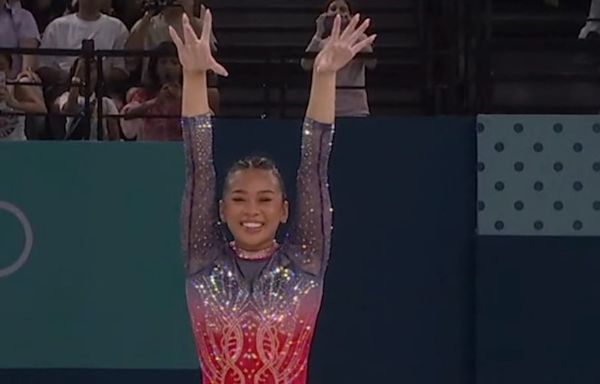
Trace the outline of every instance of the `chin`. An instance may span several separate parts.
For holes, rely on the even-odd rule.
[[[241,233],[234,234],[234,238],[237,243],[245,250],[250,251],[256,251],[264,249],[275,239],[275,236],[265,236],[249,235],[243,232]]]

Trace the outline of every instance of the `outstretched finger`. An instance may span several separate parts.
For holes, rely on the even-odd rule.
[[[334,21],[332,29],[331,37],[334,41],[339,39],[341,30],[341,18],[339,14],[334,18]]]
[[[364,48],[370,45],[374,42],[377,37],[377,35],[375,34],[359,42],[352,46],[352,51],[353,55],[355,55],[362,51]]]
[[[206,8],[204,4],[201,4],[200,13],[200,20],[203,21],[205,17],[207,8]]]
[[[183,42],[173,27],[169,26],[169,33],[173,42],[174,42],[177,48],[178,52],[182,52],[184,48],[184,44]]]
[[[192,27],[188,16],[184,13],[182,17],[183,25],[183,30],[185,42],[187,44],[192,44],[197,42],[198,38],[195,32]]]
[[[215,61],[211,69],[218,75],[225,77],[229,76],[228,75],[228,72],[222,65]]]
[[[201,40],[205,41],[209,41],[210,39],[212,28],[212,12],[208,8],[205,12],[205,14],[202,25],[202,33]]]
[[[351,20],[350,22],[343,32],[340,38],[343,40],[349,37],[355,30],[356,26],[357,26],[360,19],[360,14],[356,14]]]
[[[370,25],[370,19],[366,19],[359,27],[359,28],[354,31],[348,38],[349,44],[353,44],[359,40],[360,38],[368,28]]]

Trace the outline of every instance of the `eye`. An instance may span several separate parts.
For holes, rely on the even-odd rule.
[[[240,197],[233,197],[232,200],[234,202],[243,202],[245,201],[244,198]]]
[[[273,199],[270,197],[263,197],[262,199],[261,197],[259,201],[262,202],[267,203],[272,201]]]

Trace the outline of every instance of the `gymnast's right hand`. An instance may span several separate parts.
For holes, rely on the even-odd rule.
[[[183,25],[183,40],[172,27],[168,27],[172,39],[177,47],[179,59],[183,69],[184,75],[188,75],[203,74],[210,70],[221,76],[228,76],[228,73],[224,67],[216,61],[212,54],[210,47],[210,40],[212,28],[212,15],[210,10],[206,10],[205,18],[202,27],[202,36],[198,38],[191,25],[188,16],[184,13],[182,17]]]

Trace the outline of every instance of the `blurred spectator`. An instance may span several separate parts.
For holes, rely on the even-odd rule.
[[[14,1],[0,0],[0,47],[9,48],[37,48],[39,44],[39,32],[33,15],[28,11],[22,8],[19,1]],[[13,78],[20,72],[26,69],[36,67],[35,56],[29,55],[13,55],[12,62],[12,67],[9,71],[9,77]]]
[[[122,120],[121,124],[125,137],[129,139],[137,138],[138,141],[173,141],[182,139],[179,118],[156,118],[132,119],[132,117],[145,114],[152,115],[163,115],[180,116],[181,102],[182,68],[177,56],[174,43],[166,42],[160,44],[156,51],[159,55],[151,57],[148,69],[149,82],[143,88],[134,88],[129,91],[127,99],[128,104],[124,107],[122,113],[127,116]]]
[[[591,0],[591,2],[588,19],[596,19],[594,20],[588,20],[580,32],[579,39],[585,39],[589,38],[598,39],[600,36],[600,0]]]
[[[115,17],[118,17],[130,30],[134,25],[143,15],[143,6],[144,0],[128,0],[126,1],[114,1],[112,5],[115,13]]]
[[[97,63],[91,60],[90,71],[90,80],[87,85],[84,81],[86,68],[85,59],[78,58],[73,64],[69,72],[71,84],[69,91],[67,91],[55,101],[57,109],[62,113],[69,114],[79,114],[79,117],[68,117],[66,120],[65,130],[66,136],[72,138],[98,140],[98,118],[97,114],[98,108],[95,91],[97,83]],[[120,140],[118,122],[115,117],[105,117],[102,124],[103,134],[103,138],[111,140]],[[113,101],[107,97],[102,97],[102,111],[103,115],[114,115],[118,114],[118,110]],[[90,100],[90,105],[92,116],[88,132],[85,124],[84,109],[86,95]]]
[[[100,4],[100,11],[104,14],[110,16],[116,17],[114,7],[113,9],[113,4],[112,0],[98,0]],[[78,13],[79,9],[79,0],[71,0],[71,3],[68,5],[66,14]]]
[[[67,8],[67,0],[21,0],[23,7],[32,13],[37,23],[39,30],[43,32],[51,21],[64,15]]]
[[[81,49],[83,40],[89,39],[94,40],[96,49],[123,49],[128,36],[128,30],[122,22],[116,18],[100,13],[105,0],[79,0],[77,13],[64,16],[52,21],[44,31],[41,48]],[[67,82],[69,71],[76,59],[75,57],[61,56],[45,56],[40,59],[40,67],[39,72],[45,83],[52,84],[63,82]],[[107,81],[117,83],[126,80],[128,75],[123,58],[108,58],[103,61],[104,76]]]
[[[5,87],[0,86],[0,111],[10,113],[46,113],[46,109],[40,91],[35,86],[22,85],[18,83],[34,82],[38,80],[35,74],[28,70],[21,74],[17,79],[18,84],[14,85],[9,84]],[[25,127],[25,116],[21,115],[4,115],[0,114],[0,140],[19,141],[26,140]],[[0,54],[0,71],[8,80],[13,57],[8,54]]]
[[[351,116],[356,117],[366,116],[370,115],[367,93],[365,87],[366,82],[365,77],[366,68],[373,69],[376,65],[376,59],[371,59],[355,58],[345,67],[340,70],[337,74],[336,109],[336,116],[345,117]],[[316,31],[306,50],[308,52],[318,52],[326,42],[331,33],[334,17],[339,14],[342,19],[342,31],[354,15],[350,3],[346,0],[328,0],[324,13],[320,15],[316,21]],[[302,59],[301,64],[304,70],[308,71],[312,70],[314,60],[310,59]],[[368,53],[373,52],[373,47],[369,46],[362,51]],[[340,87],[357,87],[354,89],[345,89]],[[366,38],[365,34],[362,38]]]
[[[182,16],[184,13],[188,15],[192,26],[199,36],[201,33],[204,8],[202,8],[200,17],[195,17],[194,0],[175,0],[174,5],[162,8],[153,6],[157,1],[146,0],[145,6],[146,10],[143,17],[135,24],[127,41],[126,48],[133,50],[155,50],[162,42],[171,42],[169,31],[169,26],[173,27],[181,36],[183,35]],[[142,83],[146,83],[149,81],[148,74],[148,59],[132,58],[128,58],[128,69],[132,71],[142,65],[141,76]],[[209,102],[212,110],[217,111],[219,95],[216,89],[216,76],[209,74]],[[216,40],[213,34],[211,40],[212,51],[216,51]]]

